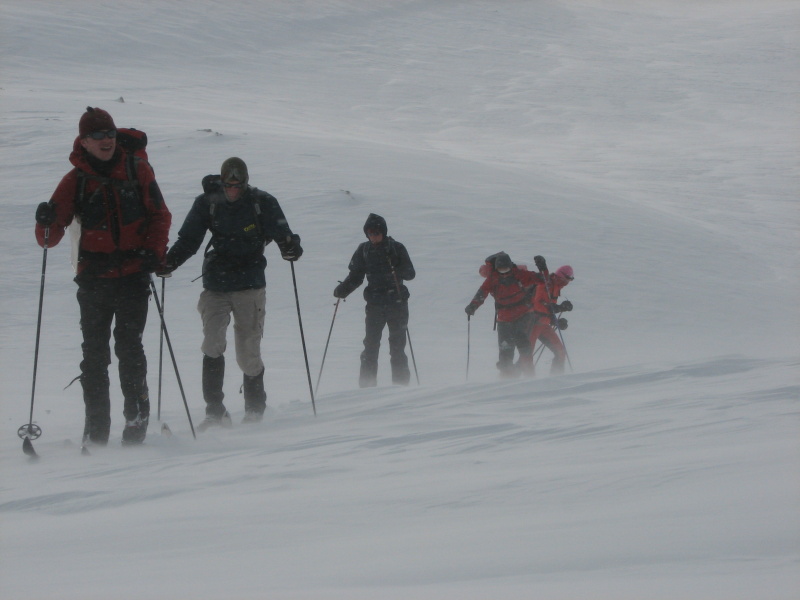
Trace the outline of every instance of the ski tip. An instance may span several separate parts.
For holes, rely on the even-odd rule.
[[[167,436],[171,436],[172,432],[167,423],[163,423],[161,429],[161,434]]]

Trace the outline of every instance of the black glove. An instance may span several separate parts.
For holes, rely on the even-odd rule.
[[[540,272],[548,271],[546,262],[543,256],[539,255],[538,255],[534,257],[534,261],[537,268]]]
[[[280,248],[282,259],[289,261],[296,261],[302,256],[303,250],[300,244],[300,236],[297,234],[292,234]]]
[[[557,324],[558,329],[563,331],[567,329],[568,325],[568,323],[567,319],[562,317],[558,319]]]
[[[340,283],[334,290],[333,295],[337,298],[343,299],[347,297],[348,293],[345,289],[344,283]]]
[[[566,312],[571,311],[573,310],[573,306],[571,302],[567,300],[566,300],[561,303],[558,307],[559,312]]]
[[[167,256],[164,261],[160,263],[157,267],[154,272],[158,277],[166,278],[171,276],[173,271],[177,269],[178,266],[175,262],[173,258],[168,255]]]
[[[473,316],[477,310],[477,306],[475,304],[471,303],[465,307],[465,311],[468,316]]]
[[[44,227],[48,227],[56,222],[56,213],[54,205],[48,202],[41,202],[36,209],[35,218],[37,223]]]

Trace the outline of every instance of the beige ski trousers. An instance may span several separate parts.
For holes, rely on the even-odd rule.
[[[265,368],[261,356],[261,343],[264,328],[266,299],[265,288],[228,292],[218,292],[205,290],[201,293],[197,308],[202,318],[204,339],[201,348],[203,353],[212,358],[217,358],[225,352],[227,345],[226,333],[232,317],[234,322],[233,328],[237,364],[247,376],[256,376]]]

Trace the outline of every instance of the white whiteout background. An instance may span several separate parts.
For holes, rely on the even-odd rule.
[[[691,598],[790,599],[800,593],[800,496],[798,186],[799,6],[793,1],[387,1],[5,1],[0,9],[0,142],[2,182],[0,328],[0,596],[56,599]],[[81,457],[82,402],[79,384],[63,389],[78,372],[81,339],[67,243],[48,250],[34,419],[43,429],[35,463],[24,456],[15,430],[28,421],[42,257],[33,235],[33,212],[65,175],[78,120],[87,104],[110,110],[117,124],[147,131],[152,164],[173,215],[172,241],[207,173],[235,154],[248,162],[252,183],[276,195],[306,251],[295,270],[312,380],[316,382],[333,313],[332,289],[343,277],[370,211],[386,217],[390,234],[407,245],[419,275],[410,284],[410,332],[421,385],[391,387],[384,343],[377,389],[356,388],[364,309],[359,290],[338,308],[313,417],[289,264],[268,247],[268,317],[263,345],[270,408],[262,425],[243,428],[239,372],[230,352],[225,390],[236,428],[192,437],[173,369],[165,357],[161,419],[175,434],[161,437],[155,414],[145,447],[121,449],[122,404],[112,363],[112,442],[106,450]],[[495,370],[497,347],[489,303],[468,324],[463,309],[482,281],[477,271],[484,257],[503,249],[523,265],[542,253],[552,268],[571,263],[577,279],[564,291],[575,306],[565,338],[572,365],[562,377],[550,377],[547,351],[533,380],[500,381]],[[194,423],[202,419],[200,324],[196,309],[200,256],[189,260],[166,284],[166,319]],[[145,340],[154,408],[158,378],[158,323],[153,305]]]

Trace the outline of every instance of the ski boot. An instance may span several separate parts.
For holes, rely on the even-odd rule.
[[[122,445],[137,445],[142,443],[145,439],[149,420],[149,415],[139,413],[133,420],[127,420],[122,435]]]
[[[257,375],[253,376],[243,375],[243,386],[242,386],[245,403],[245,415],[242,421],[243,424],[254,424],[262,421],[264,412],[266,408],[266,402],[267,396],[264,386],[264,369]]]

